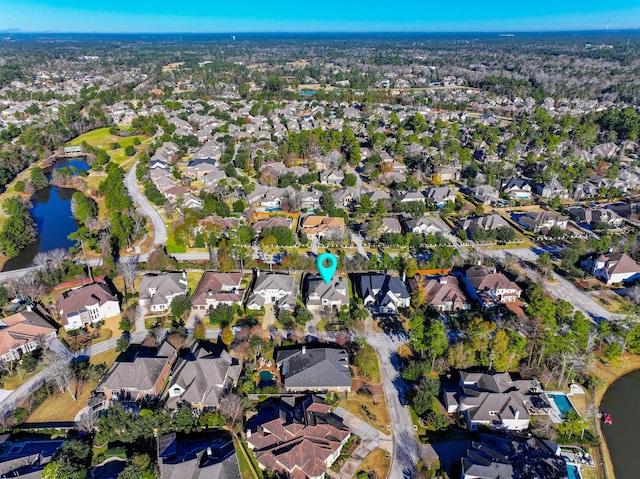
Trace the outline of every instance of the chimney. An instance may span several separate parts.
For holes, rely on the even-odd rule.
[[[514,416],[515,420],[519,420],[520,414],[520,413],[519,409],[516,409],[515,412]]]
[[[303,355],[306,354],[306,345],[304,345],[303,344],[302,349],[301,351]]]
[[[439,284],[443,284],[441,285],[447,284],[447,280],[445,276],[439,278]]]
[[[251,438],[251,431],[252,430],[248,429],[246,431],[246,438],[249,439]]]
[[[481,266],[482,264],[482,263],[481,259],[478,259],[477,262],[477,266]]]

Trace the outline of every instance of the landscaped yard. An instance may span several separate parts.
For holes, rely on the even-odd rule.
[[[193,293],[198,285],[202,277],[204,272],[202,271],[189,271],[191,272],[187,272],[187,285],[190,291]]]
[[[373,451],[367,456],[358,469],[358,471],[370,472],[372,471],[376,473],[378,479],[383,479],[387,477],[390,467],[391,461],[391,457],[387,451],[380,449],[378,449]]]
[[[75,419],[76,414],[87,405],[87,400],[97,385],[97,381],[87,381],[82,387],[75,401],[73,399],[68,391],[61,393],[57,390],[47,399],[27,418],[27,422],[71,421]]]
[[[349,392],[346,399],[341,399],[339,405],[348,411],[368,422],[381,431],[389,433],[387,427],[390,423],[386,404],[384,394],[371,394],[373,395],[358,394],[355,392]],[[375,421],[371,421],[363,409],[363,406],[367,408],[370,413],[375,417]]]

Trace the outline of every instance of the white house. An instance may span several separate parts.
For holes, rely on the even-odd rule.
[[[640,278],[640,266],[632,258],[625,254],[619,253],[609,253],[598,255],[592,255],[581,262],[582,269],[609,285],[617,283],[630,282]]]
[[[287,274],[267,273],[261,272],[257,269],[253,288],[247,302],[247,308],[251,310],[259,310],[266,305],[273,305],[283,309],[291,310],[295,307],[297,290],[295,277]]]
[[[187,279],[186,272],[166,272],[158,274],[148,274],[143,277],[140,284],[139,293],[139,304],[142,306],[149,306],[151,312],[155,312],[166,311],[175,297],[187,295]]]
[[[85,286],[62,293],[56,297],[56,307],[64,328],[69,331],[81,328],[120,314],[120,309],[119,302],[117,298],[106,283],[100,282],[96,282]]]

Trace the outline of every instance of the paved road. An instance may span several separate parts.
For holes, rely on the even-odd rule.
[[[540,282],[549,294],[555,298],[565,300],[569,302],[577,309],[581,311],[589,318],[596,320],[603,318],[612,321],[617,321],[623,319],[626,315],[612,313],[608,311],[599,304],[588,294],[575,286],[569,281],[556,273],[552,271],[550,279],[541,279],[539,273],[526,266],[521,261],[521,266],[526,275],[534,281]],[[522,248],[499,251],[486,251],[485,253],[494,256],[504,257],[509,254],[514,256],[522,260],[535,262],[538,258],[537,252],[528,248]]]
[[[50,368],[47,367],[29,379],[2,399],[0,403],[0,417],[4,417],[12,412],[19,403],[45,384],[49,380],[51,375]],[[117,338],[113,338],[93,345],[72,355],[67,353],[62,354],[70,360],[79,357],[89,357],[115,348],[117,343]],[[147,335],[147,331],[133,333],[130,340],[135,343],[141,343]],[[55,350],[60,347],[56,345]]]
[[[351,233],[351,241],[356,245],[358,253],[366,259],[368,259],[368,257],[363,245],[363,239],[360,235],[353,233]]]
[[[159,213],[155,209],[144,196],[140,190],[137,183],[136,172],[138,162],[135,162],[128,174],[125,176],[125,185],[131,198],[137,205],[139,210],[151,220],[154,228],[154,244],[166,244],[167,240],[167,230],[163,220]]]
[[[420,454],[415,432],[409,410],[401,405],[399,399],[399,394],[406,394],[404,384],[398,372],[399,367],[397,350],[406,339],[406,335],[396,335],[393,339],[389,336],[381,333],[373,333],[367,336],[368,343],[375,349],[378,354],[386,402],[392,427],[393,441],[393,457],[388,477],[396,479],[411,477],[415,469]]]

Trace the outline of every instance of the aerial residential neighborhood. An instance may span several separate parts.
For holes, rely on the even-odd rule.
[[[588,479],[626,477],[635,442],[619,438],[634,428],[635,370],[640,369],[640,126],[637,34],[616,32],[521,36],[298,36],[78,36],[13,33],[6,31],[0,49],[0,477],[48,478],[397,479]]]

